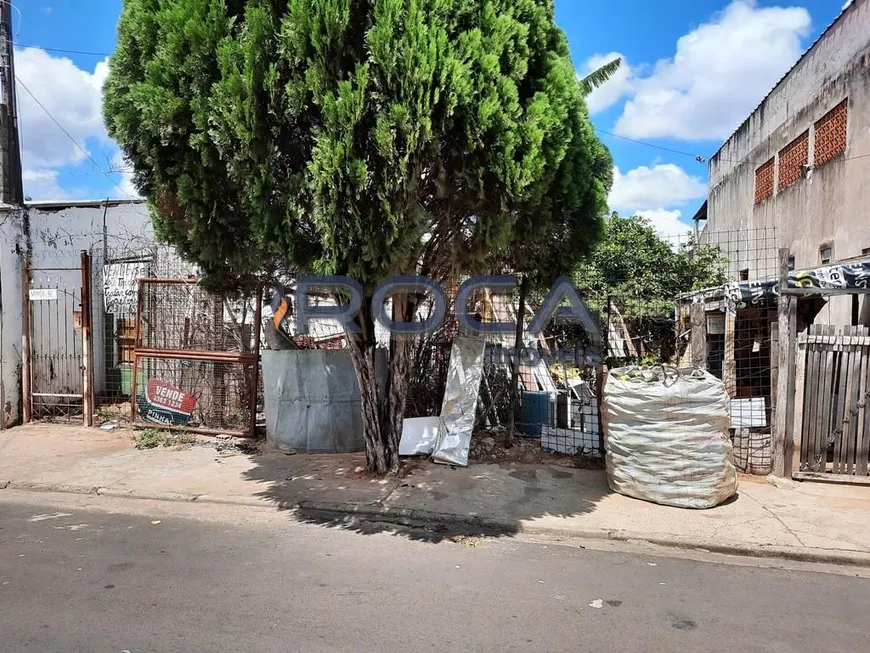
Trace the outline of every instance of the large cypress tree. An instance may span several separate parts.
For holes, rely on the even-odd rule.
[[[555,246],[569,268],[598,230],[611,175],[610,156],[593,134],[565,37],[553,22],[553,0],[125,0],[104,101],[108,127],[134,168],[136,187],[151,201],[153,219],[160,234],[204,270],[205,282],[224,289],[239,287],[268,266],[290,265],[318,273],[348,275],[361,283],[367,295],[358,319],[362,333],[348,337],[362,396],[368,468],[381,473],[395,469],[405,403],[411,344],[406,340],[392,340],[387,387],[379,388],[374,375],[374,328],[369,309],[374,287],[388,275],[423,273],[438,281],[452,274],[479,269],[508,251],[522,258]],[[405,320],[413,319],[415,297],[394,298],[394,311]],[[529,260],[516,260],[517,269],[529,269]]]

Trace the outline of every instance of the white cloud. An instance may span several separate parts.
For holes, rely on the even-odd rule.
[[[22,175],[23,186],[25,195],[38,200],[58,200],[67,198],[68,194],[58,183],[59,172],[57,170],[45,169],[24,169]]]
[[[678,40],[674,58],[658,61],[650,75],[632,83],[637,93],[627,102],[615,128],[616,133],[632,138],[673,138],[687,140],[723,139],[729,136],[795,62],[802,52],[802,39],[809,34],[811,16],[803,7],[758,7],[754,0],[735,0],[726,9]]]
[[[683,211],[677,207],[705,198],[708,186],[698,177],[692,176],[675,164],[656,164],[651,167],[643,166],[630,170],[624,174],[614,166],[614,183],[608,199],[610,208],[624,215],[639,215],[648,219],[661,237],[671,238],[684,236],[692,227],[682,220]]]
[[[652,167],[642,166],[622,174],[618,168],[614,167],[614,179],[612,189],[608,198],[611,209],[618,211],[639,211],[671,207],[702,198],[707,194],[707,186],[700,178],[691,176],[676,164],[660,164]]]
[[[610,62],[617,58],[622,58],[622,64],[607,82],[594,90],[585,98],[590,114],[598,113],[607,109],[631,92],[635,80],[633,71],[623,54],[616,52],[605,54],[597,54],[587,59],[579,76],[583,77],[605,64]]]
[[[660,209],[638,211],[634,214],[647,218],[660,236],[666,239],[670,238],[676,240],[681,237],[691,230],[691,226],[681,220],[682,212],[678,209],[672,210]]]
[[[98,145],[111,143],[106,132],[102,117],[101,89],[108,73],[108,60],[97,63],[93,73],[80,69],[69,58],[52,56],[39,48],[25,48],[15,52],[16,74],[23,83],[77,142],[87,149],[89,140],[95,140]],[[33,170],[64,166],[81,162],[87,157],[54,122],[24,88],[19,88],[19,115],[22,138],[24,168]],[[91,153],[98,162],[102,163],[98,155]]]

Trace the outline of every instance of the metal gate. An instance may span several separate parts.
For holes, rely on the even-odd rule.
[[[24,346],[22,382],[23,398],[23,422],[34,419],[61,420],[69,421],[81,419],[85,425],[93,425],[93,403],[91,375],[91,353],[90,258],[87,252],[82,252],[79,266],[53,267],[31,266],[27,258],[23,260],[23,298]]]
[[[794,474],[795,478],[834,480],[850,482],[868,482],[868,460],[870,456],[870,407],[867,402],[870,395],[870,330],[860,326],[845,327],[838,333],[833,326],[811,325],[808,333],[801,336],[798,343],[805,358],[804,388],[801,426],[800,467]]]

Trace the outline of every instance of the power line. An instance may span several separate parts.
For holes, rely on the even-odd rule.
[[[595,130],[603,134],[647,147],[683,156],[687,156],[702,164],[706,163],[710,157],[655,144],[621,135],[596,127]],[[112,55],[112,53],[56,48],[30,44],[25,45],[17,43],[16,47],[23,48],[35,48],[50,52],[88,56],[107,57]],[[867,158],[870,154],[866,154],[844,159],[846,161]],[[748,161],[734,160],[721,158],[719,160],[734,163],[750,162]],[[753,162],[754,165],[761,165],[761,162]]]
[[[595,127],[595,130],[604,134],[648,147],[686,156],[688,156],[703,164],[706,160],[706,157],[687,152],[666,147],[638,140]]]
[[[707,163],[710,157],[689,152],[674,149],[635,139],[611,132],[595,127],[596,131],[606,134],[610,136],[652,148],[672,153],[690,157],[699,163],[703,164]],[[718,160],[736,163],[740,163],[743,161],[731,160],[721,158]]]
[[[80,143],[74,138],[33,93],[21,79],[16,75],[15,79],[20,85],[36,103],[57,126],[73,143],[93,164],[98,170],[107,176],[116,188],[129,198],[133,197],[128,193],[111,177],[111,173],[102,169],[100,165]]]
[[[104,57],[111,56],[112,53],[97,52],[89,51],[73,50],[57,48],[47,47],[39,45],[28,45],[16,44],[16,47],[21,48],[31,48],[40,49],[48,52],[52,52],[68,54],[73,54],[89,56],[95,56]]]
[[[620,135],[606,130],[595,127],[594,129],[599,132],[607,135],[651,148],[691,157],[700,163],[705,163],[711,158],[702,155],[698,155],[688,152],[674,149]],[[765,162],[752,161],[745,159],[726,159],[718,156],[719,161],[731,163],[749,163],[753,165],[761,165]],[[849,157],[845,157],[843,161],[851,161],[870,157],[870,153]]]

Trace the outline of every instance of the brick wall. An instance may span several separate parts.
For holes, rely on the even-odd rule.
[[[820,166],[829,161],[844,151],[846,147],[847,125],[847,101],[844,100],[815,123],[814,166]]]
[[[755,204],[758,204],[772,196],[774,187],[774,159],[772,158],[757,169],[755,175]]]
[[[809,135],[807,130],[779,152],[779,160],[778,190],[784,189],[802,177],[801,165],[802,166],[808,163],[808,155]]]

